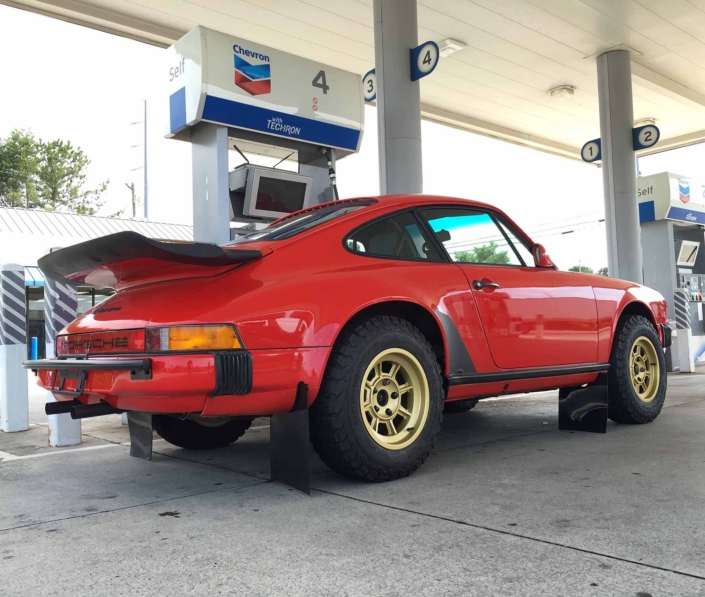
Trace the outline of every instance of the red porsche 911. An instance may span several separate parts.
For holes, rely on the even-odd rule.
[[[650,288],[607,277],[559,271],[539,244],[534,243],[506,214],[485,203],[434,196],[389,196],[332,202],[297,212],[223,247],[202,243],[157,242],[128,231],[65,248],[39,260],[47,278],[117,289],[116,294],[69,324],[56,338],[56,359],[27,362],[24,366],[38,370],[40,384],[75,409],[103,406],[116,412],[151,413],[154,428],[166,441],[189,450],[224,446],[240,438],[255,417],[290,412],[302,383],[307,387],[311,441],[324,463],[342,474],[375,482],[409,475],[428,458],[445,413],[466,412],[484,397],[551,389],[588,388],[602,377],[606,382],[606,412],[615,423],[643,424],[657,418],[666,397],[665,349],[671,338],[664,298]]]

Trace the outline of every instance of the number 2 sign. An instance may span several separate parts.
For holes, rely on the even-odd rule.
[[[633,148],[635,151],[652,147],[657,143],[660,137],[660,130],[654,125],[650,124],[633,129]]]
[[[416,81],[430,74],[436,67],[439,61],[440,54],[438,45],[432,41],[428,41],[421,45],[410,50],[410,72],[412,81]]]

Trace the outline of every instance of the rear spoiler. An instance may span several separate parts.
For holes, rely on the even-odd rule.
[[[185,278],[213,276],[246,262],[261,258],[263,254],[260,250],[223,248],[215,244],[170,242],[153,240],[132,231],[125,231],[67,247],[48,254],[39,259],[38,266],[46,277],[58,281],[119,289],[143,283]]]

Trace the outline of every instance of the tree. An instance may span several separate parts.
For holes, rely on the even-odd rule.
[[[10,207],[18,207],[33,208],[39,206],[36,187],[36,174],[40,160],[38,148],[39,143],[30,131],[22,131],[15,129],[8,138],[0,142],[0,205]]]
[[[37,174],[40,199],[43,203],[42,207],[49,211],[68,211],[74,213],[86,215],[94,215],[103,204],[100,200],[100,196],[105,192],[109,181],[101,183],[98,188],[89,190],[84,188],[87,172],[90,161],[80,148],[74,148],[71,143],[60,140],[56,140],[46,143],[41,142],[39,148],[40,162]]]
[[[74,148],[71,143],[60,140],[46,142],[36,139],[31,131],[14,130],[8,138],[0,141],[0,205],[12,207],[39,208],[51,211],[65,211],[81,214],[95,214],[102,205],[100,197],[107,188],[108,181],[102,183],[95,189],[85,189],[85,182],[90,161],[80,148]]]
[[[497,243],[492,241],[489,243],[472,249],[468,251],[458,251],[452,254],[454,261],[458,262],[473,263],[496,264],[505,265],[511,263],[507,251],[499,251]]]
[[[569,271],[574,272],[593,274],[594,272],[591,267],[580,265],[575,265],[570,268]]]
[[[608,269],[607,267],[603,267],[599,269],[598,268],[597,274],[603,276],[608,277],[609,275]]]

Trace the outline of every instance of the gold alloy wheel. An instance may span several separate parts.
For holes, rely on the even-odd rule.
[[[655,346],[648,338],[641,336],[635,340],[630,353],[630,366],[631,382],[639,400],[645,403],[649,403],[654,400],[658,391],[660,380],[660,370],[658,358]]]
[[[385,448],[392,450],[400,450],[412,444],[423,430],[428,415],[430,404],[430,393],[426,375],[419,361],[408,351],[396,347],[379,353],[372,361],[365,372],[360,391],[360,405],[363,421],[366,429],[375,442]]]

